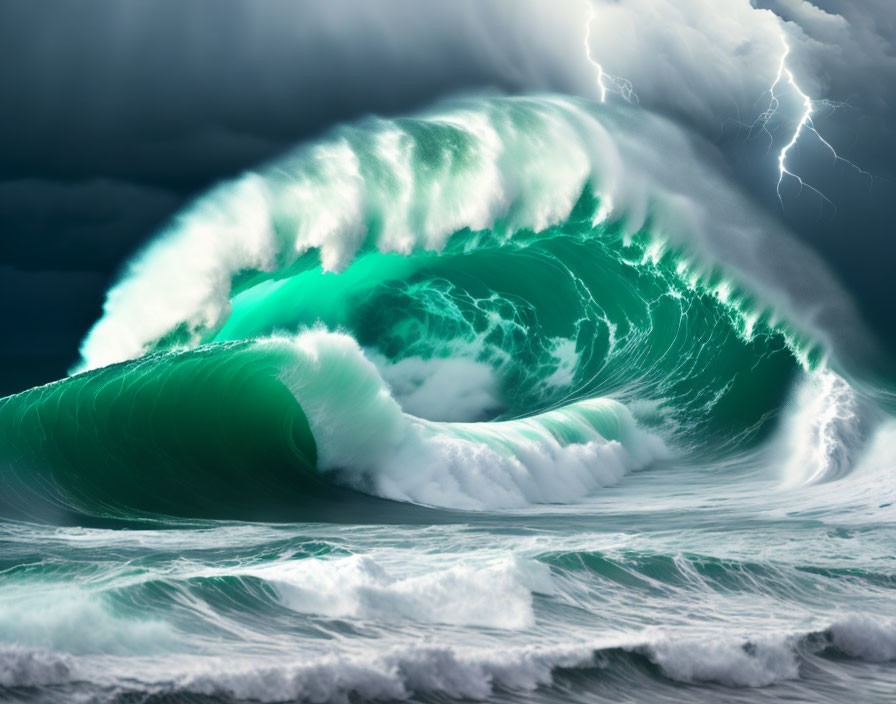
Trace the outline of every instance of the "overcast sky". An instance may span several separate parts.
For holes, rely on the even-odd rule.
[[[599,90],[583,44],[592,8],[586,0],[379,1],[117,0],[19,2],[0,0],[0,225],[0,395],[60,377],[76,359],[78,343],[100,312],[104,293],[124,263],[172,213],[210,185],[275,156],[337,123],[370,113],[392,115],[420,109],[439,97],[459,92],[494,90],[507,93],[554,91],[596,98]],[[736,178],[760,204],[824,257],[854,296],[866,319],[892,351],[896,346],[892,283],[896,254],[892,225],[896,216],[896,135],[892,107],[896,101],[896,5],[890,0],[768,0],[623,0],[594,3],[590,52],[610,73],[630,80],[644,109],[662,113],[718,145]],[[769,123],[771,134],[748,127],[767,106],[785,42],[792,48],[787,63],[802,90],[816,100],[816,126],[825,138],[866,174],[839,160],[812,134],[805,134],[787,163],[831,202],[787,179],[778,202],[776,159],[802,109],[798,94],[783,90],[779,116]]]

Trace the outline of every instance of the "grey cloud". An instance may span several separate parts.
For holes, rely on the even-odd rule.
[[[0,239],[0,265],[10,265],[22,270],[96,271],[105,272],[115,268],[134,246],[133,232],[150,232],[160,225],[172,210],[182,204],[182,199],[169,192],[119,182],[95,181],[74,183],[26,179],[15,181],[0,182],[0,219],[3,235]]]
[[[586,5],[571,3],[556,7],[533,0],[487,2],[422,3],[411,0],[386,0],[375,3],[330,0],[326,3],[174,0],[126,3],[104,0],[87,4],[66,2],[5,4],[0,12],[0,84],[12,111],[5,112],[0,140],[6,172],[43,176],[48,172],[85,177],[103,175],[196,187],[222,173],[271,156],[294,140],[316,133],[333,123],[371,112],[392,113],[416,108],[447,92],[491,85],[513,91],[532,89],[579,93],[593,88],[593,72],[581,51],[569,52],[570,46],[581,45]],[[221,156],[202,148],[208,133],[223,135]],[[180,143],[180,150],[165,150],[169,143]]]

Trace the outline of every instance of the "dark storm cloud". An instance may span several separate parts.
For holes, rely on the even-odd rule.
[[[108,277],[93,271],[23,271],[0,264],[0,318],[3,328],[2,344],[0,348],[0,396],[60,378],[77,358],[72,346],[99,311]]]
[[[177,194],[125,183],[102,181],[65,183],[29,179],[0,182],[0,317],[4,331],[0,345],[0,395],[62,376],[75,360],[76,341],[100,313],[104,294],[121,262],[130,255],[142,237],[156,229],[183,200]]]
[[[46,176],[48,172],[68,177],[111,177],[189,189],[204,186],[207,181],[276,154],[291,142],[367,112],[392,113],[424,105],[440,94],[469,87],[496,86],[512,90],[537,88],[579,92],[590,69],[581,55],[577,69],[570,71],[569,42],[581,43],[581,25],[559,22],[546,4],[502,2],[419,3],[413,0],[392,0],[370,3],[330,0],[326,3],[240,0],[128,2],[104,0],[92,2],[6,3],[0,23],[0,45],[5,58],[0,69],[5,101],[15,108],[4,115],[5,127],[0,137],[6,174]],[[571,6],[582,17],[585,9]]]
[[[812,82],[813,95],[842,103],[831,111],[820,110],[816,123],[826,139],[845,157],[869,173],[863,174],[843,162],[833,162],[829,151],[818,144],[800,151],[797,162],[811,182],[831,198],[834,207],[824,209],[823,217],[813,216],[813,198],[807,197],[785,211],[784,221],[825,256],[863,307],[867,319],[892,350],[896,352],[896,314],[893,310],[892,279],[896,257],[894,226],[896,222],[896,123],[893,118],[896,103],[896,6],[889,0],[869,0],[859,3],[846,0],[820,0],[814,5],[801,0],[778,0],[769,6],[789,23],[795,43],[795,70]]]
[[[134,241],[122,238],[121,233],[149,232],[160,226],[171,210],[183,203],[179,195],[158,189],[111,181],[66,182],[25,179],[0,182],[0,220],[3,224],[3,235],[0,239],[0,265],[14,266],[23,270],[57,270],[61,271],[86,270],[102,273],[113,271],[133,249]]]
[[[0,340],[0,355],[13,353],[31,335],[31,350],[73,359],[80,337],[99,312],[101,293],[125,259],[188,197],[340,122],[368,113],[393,114],[416,109],[449,92],[494,88],[510,92],[548,90],[597,97],[595,68],[587,61],[583,43],[590,5],[584,1],[513,0],[437,2],[410,0],[301,2],[240,0],[68,1],[0,3],[0,256],[6,294],[14,285],[27,293],[14,305],[4,304],[2,323],[18,335]],[[752,5],[746,0],[624,0],[595,3],[591,52],[609,71],[632,80],[643,104],[718,142],[742,185],[832,263],[877,331],[896,337],[889,301],[896,194],[893,186],[896,140],[891,116],[896,94],[896,9],[889,0],[769,1]],[[811,96],[848,102],[850,107],[818,115],[818,127],[842,153],[875,175],[875,181],[831,160],[822,146],[805,139],[792,154],[793,166],[837,205],[836,211],[806,190],[798,197],[793,181],[785,182],[783,210],[775,192],[776,150],[783,144],[799,104],[786,99],[770,145],[734,122],[750,122],[761,110],[780,55],[781,26],[794,47],[790,66]],[[61,324],[58,336],[39,330],[45,322]],[[61,362],[51,376],[65,372]]]

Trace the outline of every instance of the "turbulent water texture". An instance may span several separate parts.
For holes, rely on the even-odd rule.
[[[838,701],[859,687],[866,701],[886,701],[896,687],[896,639],[892,459],[896,444],[891,395],[858,363],[868,343],[845,294],[813,255],[760,215],[725,179],[704,148],[669,124],[642,113],[547,97],[466,99],[417,117],[350,125],[207,194],[178,216],[128,267],[82,346],[82,360],[70,378],[0,400],[0,571],[0,694],[16,699],[241,701],[464,698],[549,701],[589,699],[739,701],[757,697]]]

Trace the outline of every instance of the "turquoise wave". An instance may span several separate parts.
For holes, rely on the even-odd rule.
[[[59,510],[96,515],[163,514],[228,517],[265,504],[293,505],[341,486],[391,499],[464,509],[498,508],[580,500],[631,472],[677,456],[715,461],[756,447],[775,427],[796,380],[826,365],[824,337],[782,315],[782,292],[760,292],[753,277],[724,263],[716,247],[690,233],[700,220],[695,202],[658,185],[627,191],[614,164],[632,150],[625,114],[596,115],[577,102],[555,98],[478,99],[446,113],[354,126],[210,193],[187,210],[138,258],[108,297],[103,316],[84,341],[79,374],[0,401],[0,470],[7,513],[39,500]],[[636,154],[624,166],[645,181]],[[733,240],[730,224],[719,228]]]

